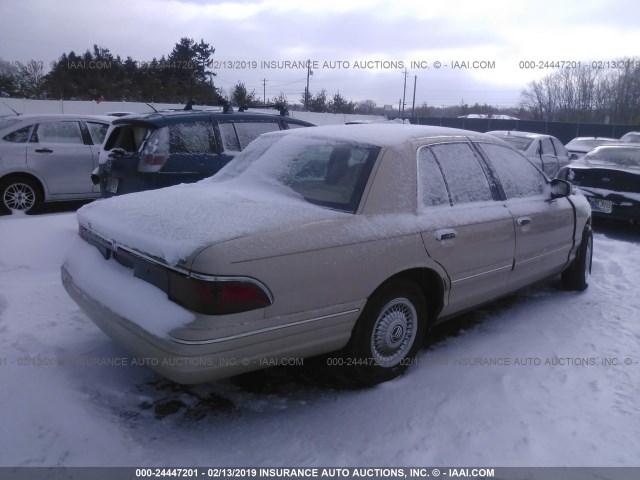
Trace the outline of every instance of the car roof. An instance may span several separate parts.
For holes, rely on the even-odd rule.
[[[42,119],[51,120],[61,119],[62,120],[76,119],[87,120],[100,120],[111,123],[115,119],[109,115],[87,114],[76,114],[54,113],[44,113],[42,114],[23,114],[16,116],[2,117],[2,119],[14,118],[20,121],[30,121]]]
[[[397,146],[415,141],[426,140],[433,138],[467,139],[484,140],[493,143],[504,144],[494,137],[474,131],[444,127],[417,125],[395,124],[355,124],[351,125],[340,125],[318,126],[311,129],[296,129],[270,133],[264,135],[289,135],[308,138],[324,138],[341,141],[355,142],[378,146]]]
[[[79,114],[24,114],[19,116],[3,117],[0,120],[0,130],[4,131],[9,130],[14,130],[16,127],[21,128],[45,120],[51,121],[58,120],[75,120],[98,121],[103,122],[110,125],[116,117],[112,117],[103,115]],[[11,120],[12,118],[16,121],[9,122],[5,125],[1,125],[7,120]]]
[[[314,126],[313,124],[302,120],[270,113],[254,112],[230,112],[226,113],[219,109],[213,110],[171,110],[121,117],[113,121],[114,125],[118,125],[132,123],[140,123],[152,125],[156,127],[172,124],[183,123],[189,121],[207,120],[213,117],[218,120],[224,119],[227,120],[233,119],[240,120],[263,120],[271,118],[281,118],[288,122],[309,126]]]

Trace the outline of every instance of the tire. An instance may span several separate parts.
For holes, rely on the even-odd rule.
[[[569,290],[583,291],[588,288],[590,280],[592,263],[593,237],[592,229],[590,225],[586,225],[583,232],[580,246],[576,257],[570,267],[562,273],[562,279],[564,287]]]
[[[411,363],[421,345],[425,335],[427,326],[427,308],[425,298],[416,284],[407,280],[397,280],[382,286],[371,296],[355,326],[350,343],[346,351],[348,358],[344,359],[349,377],[362,385],[373,385],[393,379],[402,374]]]
[[[43,199],[40,187],[34,180],[24,177],[13,177],[0,182],[0,209],[7,212],[16,211],[21,211],[25,213],[33,213],[41,206]]]

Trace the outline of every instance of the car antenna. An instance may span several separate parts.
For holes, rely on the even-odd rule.
[[[11,110],[18,116],[20,116],[20,113],[18,112],[6,103],[4,101],[0,100],[5,106]]]
[[[146,103],[146,105],[147,105],[154,110],[154,113],[156,113],[159,111],[149,103]]]

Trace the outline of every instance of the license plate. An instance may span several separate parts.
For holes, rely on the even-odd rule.
[[[110,177],[107,182],[106,190],[111,193],[117,193],[119,181],[117,178],[114,178]]]
[[[612,201],[599,199],[591,199],[590,203],[592,211],[603,213],[612,213]]]

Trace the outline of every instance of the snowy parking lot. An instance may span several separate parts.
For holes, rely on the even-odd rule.
[[[0,466],[213,466],[406,466],[431,465],[518,466],[637,466],[640,452],[640,268],[640,229],[606,224],[595,226],[593,280],[585,293],[568,292],[561,289],[559,278],[550,279],[460,318],[452,327],[434,331],[405,376],[370,389],[349,389],[332,377],[334,371],[319,361],[306,361],[304,366],[280,367],[195,387],[182,387],[162,379],[146,367],[138,365],[88,319],[62,289],[59,265],[78,229],[74,212],[0,216],[0,404],[2,408]]]

